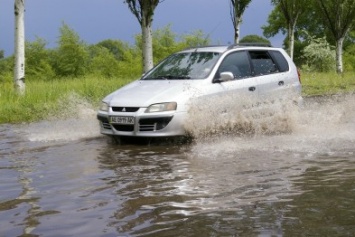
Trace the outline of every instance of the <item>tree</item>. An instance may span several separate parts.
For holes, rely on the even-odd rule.
[[[297,22],[300,16],[303,12],[306,5],[306,2],[303,0],[272,0],[273,4],[276,5],[276,8],[281,11],[283,15],[285,20],[286,20],[287,28],[288,50],[291,58],[293,59],[294,55],[295,30]]]
[[[25,46],[24,23],[25,1],[26,0],[15,0],[14,8],[15,20],[15,58],[14,79],[14,83],[16,91],[20,94],[24,94],[25,90]]]
[[[233,23],[234,31],[234,40],[235,44],[239,43],[240,31],[240,25],[242,21],[242,17],[246,8],[250,4],[251,0],[230,0],[231,18]]]
[[[343,73],[343,63],[342,59],[343,55],[343,46],[344,40],[348,33],[354,24],[355,20],[355,0],[317,0],[320,11],[324,19],[324,23],[329,29],[336,43],[336,70],[338,74]]]
[[[143,60],[143,67],[144,73],[148,71],[154,66],[153,59],[153,54],[152,31],[152,24],[153,20],[154,12],[157,6],[162,0],[125,0],[124,2],[128,4],[128,6],[131,11],[135,16],[141,25],[142,37],[143,48],[142,52]]]
[[[67,25],[63,23],[62,27],[60,29],[60,35],[58,43],[58,48],[56,51],[56,56],[54,57],[55,61],[53,62],[54,66],[53,66],[58,76],[74,76],[76,77],[84,74],[87,61],[88,61],[88,52],[84,43],[80,38],[78,34]]]
[[[89,47],[91,56],[91,57],[89,65],[90,65],[88,71],[93,74],[96,75],[101,75],[107,77],[112,77],[119,76],[119,69],[118,67],[119,63],[115,56],[110,50],[105,47],[97,45],[96,45]]]
[[[54,78],[55,74],[50,63],[50,51],[46,49],[46,42],[44,39],[37,37],[35,41],[31,42],[26,42],[25,46],[26,62],[26,77],[32,79],[37,79],[46,80]]]
[[[269,40],[257,35],[248,35],[244,37],[240,40],[240,43],[256,43],[271,44]]]
[[[302,65],[304,60],[302,53],[304,48],[306,47],[308,43],[307,40],[310,34],[314,37],[321,38],[326,35],[329,40],[329,35],[328,30],[324,27],[323,22],[319,14],[316,10],[315,6],[315,2],[307,2],[307,6],[302,11],[297,20],[297,24],[295,25],[294,34],[293,57],[293,61],[298,65]],[[273,37],[278,34],[286,35],[284,40],[283,45],[286,49],[290,49],[290,43],[288,39],[288,25],[284,15],[281,10],[278,3],[268,17],[267,25],[262,26],[264,36],[268,38]]]
[[[129,47],[128,43],[118,40],[106,39],[96,44],[96,46],[100,46],[105,48],[107,49],[114,55],[115,59],[119,61],[123,60],[123,53],[129,49]]]

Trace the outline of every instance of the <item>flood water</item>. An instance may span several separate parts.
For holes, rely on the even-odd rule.
[[[261,122],[264,129],[247,129],[255,132],[221,132],[216,130],[209,136],[199,130],[193,142],[162,142],[114,144],[107,138],[99,134],[94,110],[74,118],[52,120],[38,123],[17,125],[0,125],[0,236],[179,236],[355,236],[355,95],[306,99],[302,109],[296,113],[288,112],[282,116],[274,116],[272,122],[263,121],[248,123],[249,127]],[[199,117],[200,127],[204,127],[204,120]]]

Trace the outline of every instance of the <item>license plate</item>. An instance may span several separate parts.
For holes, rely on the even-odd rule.
[[[117,124],[127,124],[131,125],[134,124],[134,117],[130,116],[113,116],[111,117],[110,118],[110,123]]]

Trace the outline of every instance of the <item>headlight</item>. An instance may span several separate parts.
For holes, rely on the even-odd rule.
[[[164,103],[154,104],[151,105],[146,109],[145,113],[162,112],[167,111],[171,111],[176,110],[177,106],[177,103],[175,102],[166,102],[168,103]]]
[[[108,103],[104,102],[102,102],[100,107],[99,110],[103,111],[108,112],[109,108],[109,107]]]

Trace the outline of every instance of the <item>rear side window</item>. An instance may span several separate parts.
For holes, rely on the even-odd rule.
[[[268,51],[249,51],[251,62],[252,63],[254,76],[257,76],[270,74],[274,73],[279,72],[278,68],[269,54]]]
[[[269,51],[269,52],[273,58],[276,62],[278,66],[280,72],[284,72],[289,71],[289,65],[287,61],[281,52],[277,51]]]

